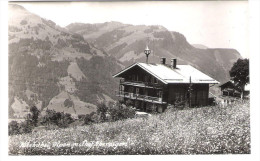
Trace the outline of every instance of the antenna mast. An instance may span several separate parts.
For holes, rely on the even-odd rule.
[[[144,52],[146,56],[146,63],[148,63],[148,56],[150,55],[151,51],[148,47],[148,45],[147,45],[145,50],[144,51]]]

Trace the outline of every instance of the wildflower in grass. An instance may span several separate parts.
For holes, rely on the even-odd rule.
[[[84,126],[70,127],[65,129],[41,130],[33,133],[9,136],[9,153],[13,155],[24,154],[22,155],[31,154],[53,155],[80,154],[220,154],[231,153],[235,154],[240,153],[244,154],[250,153],[250,120],[249,101],[242,104],[235,104],[220,108],[212,106],[208,107],[189,109],[170,111],[160,114],[152,116],[147,119],[136,118],[88,125]],[[63,148],[53,147],[47,148],[31,147],[33,148],[20,147],[23,141],[30,144],[45,145],[49,145],[55,142],[65,145],[74,145]],[[109,143],[118,143],[117,145],[109,146]],[[125,145],[120,145],[120,143],[128,143]],[[84,142],[89,144],[82,144]]]

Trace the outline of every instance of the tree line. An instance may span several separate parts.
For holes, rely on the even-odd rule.
[[[30,107],[30,113],[26,116],[25,121],[19,123],[16,121],[11,121],[8,126],[9,135],[15,135],[27,133],[31,133],[31,132],[38,127],[42,127],[45,129],[62,128],[66,128],[73,124],[79,125],[83,126],[98,123],[107,122],[111,122],[135,117],[135,110],[130,102],[125,103],[117,101],[113,103],[111,102],[107,104],[103,102],[97,105],[97,111],[89,114],[82,115],[78,115],[78,118],[73,118],[70,113],[58,112],[54,110],[46,110],[42,116],[40,110],[35,106]]]

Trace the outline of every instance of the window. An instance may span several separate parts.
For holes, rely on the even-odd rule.
[[[161,91],[159,91],[159,101],[162,101],[163,92]]]
[[[133,93],[134,89],[135,88],[131,87],[129,89],[129,93]]]
[[[158,79],[156,77],[154,80],[155,85],[156,84],[158,84]]]
[[[159,98],[162,98],[163,92],[161,91],[160,90],[158,94]]]
[[[136,94],[139,94],[139,88],[136,88]]]

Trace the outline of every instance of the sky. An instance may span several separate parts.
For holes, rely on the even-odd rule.
[[[235,48],[244,57],[249,58],[249,18],[248,1],[229,1],[225,2],[215,1],[169,1],[157,2],[153,1],[145,2],[131,2],[26,2],[18,3],[31,12],[50,20],[63,27],[71,23],[79,22],[84,23],[100,23],[112,21],[116,21],[128,24],[141,25],[160,25],[166,27],[168,30],[182,33],[190,44],[201,44],[211,48]]]

